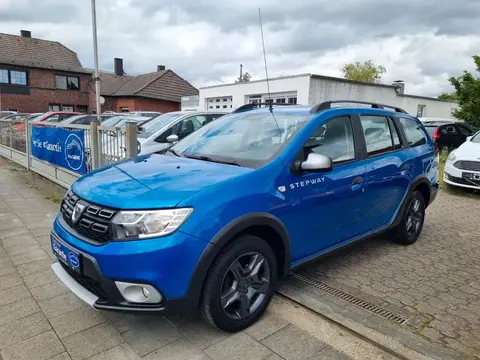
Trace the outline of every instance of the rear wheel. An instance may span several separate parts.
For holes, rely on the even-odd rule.
[[[408,203],[404,211],[400,225],[393,231],[393,241],[400,244],[409,245],[415,243],[422,232],[425,216],[425,201],[422,194],[418,191],[414,191],[409,198]]]
[[[277,264],[273,250],[266,242],[259,238],[250,235],[246,235],[239,238],[230,244],[218,255],[207,276],[202,296],[202,308],[204,316],[212,325],[224,331],[233,332],[239,331],[249,326],[258,320],[264,313],[273,295],[277,276]]]

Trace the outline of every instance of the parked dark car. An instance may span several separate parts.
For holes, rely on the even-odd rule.
[[[449,151],[458,147],[465,142],[467,137],[473,135],[474,131],[470,126],[464,123],[451,122],[446,124],[444,123],[428,123],[424,124],[425,128],[429,134],[432,138],[436,147],[441,151]]]

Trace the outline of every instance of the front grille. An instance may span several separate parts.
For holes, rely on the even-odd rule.
[[[105,243],[110,241],[110,235],[109,226],[111,221],[119,210],[99,206],[88,202],[75,195],[70,191],[62,201],[61,210],[63,217],[66,223],[80,234],[93,241],[99,243]],[[75,223],[72,219],[72,216],[76,203],[83,205],[84,207],[83,211]]]
[[[79,273],[75,271],[66,265],[62,262],[60,262],[62,266],[68,273],[73,279],[86,289],[98,297],[102,300],[107,299],[107,295],[99,282],[93,279]]]
[[[457,168],[462,170],[479,171],[480,171],[480,162],[478,161],[470,161],[460,160],[456,162],[455,161],[454,166]]]

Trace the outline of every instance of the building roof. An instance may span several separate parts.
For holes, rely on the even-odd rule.
[[[79,73],[88,73],[82,66],[76,53],[58,42],[20,36],[8,34],[0,33],[0,64],[23,66],[27,67],[56,70],[60,70]]]
[[[181,102],[181,97],[189,95],[198,95],[198,90],[185,80],[171,70],[164,70],[160,71],[134,76],[123,75],[125,76],[119,76],[113,73],[100,73],[101,85],[101,95],[106,96],[134,96],[152,98],[162,100],[177,102]]]
[[[302,77],[307,77],[332,81],[354,84],[379,87],[392,89],[394,90],[398,88],[398,86],[389,84],[373,83],[347,79],[322,75],[307,73],[302,74],[282,76],[282,77],[269,78],[269,81],[275,81],[293,78]],[[260,79],[247,82],[239,83],[233,83],[214,85],[212,86],[200,87],[200,89],[208,89],[220,87],[234,86],[241,86],[253,83],[264,82],[267,80],[265,79]],[[444,100],[433,97],[414,95],[402,93],[397,93],[398,96],[414,98],[440,101],[438,102],[456,103],[456,101],[452,101]]]

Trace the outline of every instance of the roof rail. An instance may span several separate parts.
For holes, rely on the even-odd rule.
[[[272,103],[265,102],[267,103],[256,103],[246,104],[239,107],[232,112],[233,113],[238,113],[247,111],[262,107],[262,106],[266,107],[271,105],[274,106],[292,106],[297,104],[276,103]]]
[[[407,113],[406,111],[400,108],[393,106],[376,103],[363,101],[349,100],[336,100],[332,101],[327,101],[314,105],[310,111],[312,113],[317,113],[332,108],[332,104],[339,103],[345,103],[360,104],[371,105],[371,108],[381,109],[388,108],[395,110],[395,112],[404,113],[408,114]]]

